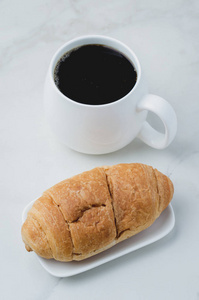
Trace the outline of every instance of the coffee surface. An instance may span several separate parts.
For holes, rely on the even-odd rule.
[[[106,46],[100,45],[86,45],[75,49],[63,55],[56,65],[54,73],[54,80],[59,90],[67,97],[77,102],[92,105],[100,105],[113,102],[123,97],[131,91],[135,84],[137,79],[137,74],[135,68],[125,56],[119,52]]]

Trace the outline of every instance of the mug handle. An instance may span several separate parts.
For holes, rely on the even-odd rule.
[[[164,134],[159,132],[152,127],[147,121],[145,121],[137,137],[150,146],[157,149],[163,149],[167,147],[173,140],[176,134],[177,130],[177,118],[174,110],[168,102],[162,98],[156,95],[149,94],[142,98],[137,105],[137,111],[140,112],[144,110],[150,111],[156,114],[160,118],[164,125],[165,130]]]

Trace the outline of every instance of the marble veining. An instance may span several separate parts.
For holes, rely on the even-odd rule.
[[[17,299],[41,299],[52,300],[64,298],[71,299],[167,299],[176,300],[199,299],[199,255],[199,243],[198,239],[199,223],[198,213],[199,209],[199,128],[198,124],[199,108],[198,94],[199,72],[199,1],[173,0],[164,1],[152,0],[95,1],[87,0],[44,0],[26,1],[0,0],[0,9],[0,166],[1,177],[0,184],[1,203],[0,218],[0,231],[1,245],[0,249],[1,281],[0,298],[4,300]],[[47,273],[39,263],[35,255],[25,252],[20,233],[22,209],[45,190],[63,179],[100,165],[111,165],[121,162],[140,162],[152,165],[169,176],[174,183],[175,193],[172,203],[176,218],[175,228],[168,236],[156,243],[97,268],[70,278],[56,278]],[[164,97],[175,109],[178,120],[178,130],[175,140],[166,150],[157,151],[136,140],[121,150],[110,154],[95,156],[77,153],[60,144],[50,131],[44,119],[43,108],[43,88],[46,74],[52,55],[65,42],[75,37],[87,34],[99,34],[111,36],[124,42],[135,51],[140,60],[148,82],[150,92]],[[149,115],[150,122],[156,127],[160,124]]]

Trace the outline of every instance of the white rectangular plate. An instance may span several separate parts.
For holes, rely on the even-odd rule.
[[[67,277],[75,275],[81,273],[115,259],[143,247],[155,242],[159,240],[165,236],[173,229],[175,222],[175,216],[171,204],[162,212],[162,213],[158,219],[148,228],[134,236],[122,242],[103,252],[92,257],[82,261],[62,262],[57,261],[53,259],[48,260],[37,256],[40,262],[44,269],[52,275],[58,277]],[[27,216],[27,213],[33,205],[34,201],[31,201],[25,208],[22,215],[22,221],[24,222]]]

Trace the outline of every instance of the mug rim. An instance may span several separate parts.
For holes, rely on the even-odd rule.
[[[54,89],[58,92],[58,94],[66,100],[76,105],[86,107],[98,107],[96,108],[103,107],[113,105],[120,102],[124,101],[131,93],[133,93],[139,84],[141,77],[141,67],[138,59],[136,55],[132,49],[122,42],[114,38],[108,36],[102,35],[83,35],[72,39],[65,43],[60,47],[57,50],[54,54],[51,60],[49,68],[50,72],[50,80]],[[126,56],[128,60],[132,63],[136,70],[137,74],[137,79],[135,84],[133,87],[126,95],[119,99],[109,103],[101,104],[91,104],[81,103],[74,100],[68,97],[61,92],[55,83],[54,78],[54,70],[56,65],[59,60],[64,54],[65,53],[83,45],[96,44],[102,45],[110,47]],[[125,52],[117,49],[119,45],[129,53],[133,57],[134,61],[130,58],[128,54],[124,53]],[[116,44],[113,46],[108,45],[108,42]],[[70,46],[71,45],[70,49],[69,49],[64,52],[64,49]],[[80,43],[75,46],[71,46],[76,43],[78,42]],[[98,39],[100,41],[95,41]]]

